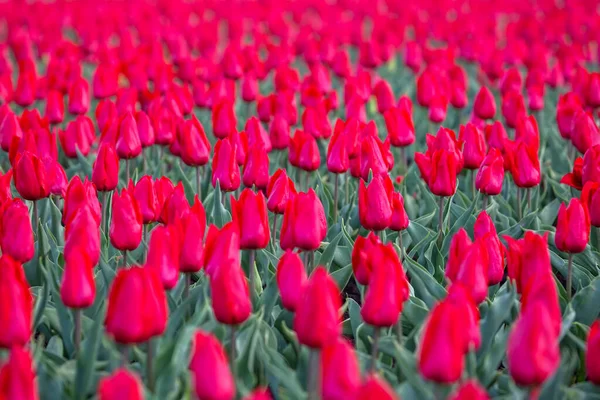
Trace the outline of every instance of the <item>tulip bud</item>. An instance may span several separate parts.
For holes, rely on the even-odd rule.
[[[375,130],[374,135],[370,135],[362,140],[360,144],[360,175],[363,180],[367,180],[369,176],[370,172],[372,172],[374,176],[387,174],[392,169],[394,162],[390,149],[390,143],[387,139],[385,143],[381,142]]]
[[[148,252],[147,256],[146,267],[153,271],[159,278],[165,290],[173,289],[177,283],[179,275],[179,259],[180,255],[178,246],[173,244],[178,243],[178,239],[177,231],[174,226],[157,226],[152,232],[148,246]]]
[[[79,252],[71,251],[67,257],[65,252],[65,262],[63,275],[60,290],[60,296],[64,305],[68,307],[77,309],[90,307],[93,303],[95,298],[96,288],[93,273],[93,269],[94,265],[84,250]]]
[[[124,398],[128,400],[143,400],[144,398],[143,386],[139,378],[133,373],[124,368],[119,368],[110,375],[101,379],[98,386],[98,396],[99,400],[118,400]]]
[[[506,141],[506,155],[509,161],[509,168],[514,179],[516,185],[521,188],[528,188],[536,186],[540,183],[541,179],[540,162],[535,148],[527,145],[521,141],[514,143]]]
[[[372,265],[372,271],[370,274],[368,287],[361,310],[361,315],[364,321],[369,324],[378,327],[388,327],[393,325],[397,322],[403,307],[403,302],[408,299],[409,293],[408,282],[397,254],[391,243],[385,246],[380,244],[375,247],[373,252],[369,261]]]
[[[218,180],[222,191],[235,191],[240,185],[240,173],[239,168],[236,162],[236,148],[228,137],[217,142],[214,149],[214,154],[212,162],[212,184],[215,188]]]
[[[214,136],[220,139],[224,139],[229,136],[232,132],[236,130],[237,122],[235,114],[233,102],[226,99],[223,99],[214,105],[212,112],[212,123]]]
[[[13,170],[9,169],[5,174],[0,173],[0,207],[8,201],[12,199],[11,183],[13,175]]]
[[[465,254],[463,254],[455,278],[452,282],[456,282],[461,284],[468,289],[471,296],[477,305],[483,302],[487,296],[488,290],[488,277],[489,259],[486,246],[481,238],[472,243],[468,248]]]
[[[376,231],[380,231],[386,229],[391,224],[392,212],[392,204],[393,184],[389,176],[384,177],[375,175],[367,188],[363,180],[360,181],[359,191],[358,195],[359,199],[358,203],[359,207],[359,218],[362,226],[369,230]]]
[[[119,180],[119,158],[118,158],[114,148],[108,143],[104,143],[100,147],[98,154],[93,166],[92,175],[92,181],[98,190],[103,192],[112,191],[117,187]]]
[[[357,236],[352,252],[352,264],[353,272],[358,283],[364,285],[368,285],[370,278],[372,268],[372,264],[370,260],[372,253],[381,243],[376,233],[370,232],[367,237]]]
[[[2,253],[10,256],[15,260],[21,263],[26,263],[33,258],[35,250],[34,235],[28,208],[21,199],[15,199],[2,205],[3,211],[1,215],[0,234],[0,242]]]
[[[445,150],[436,150],[431,157],[431,170],[428,185],[433,194],[439,196],[452,196],[456,190],[456,162],[455,156]]]
[[[179,142],[181,147],[181,159],[186,165],[193,166],[201,166],[207,164],[209,160],[211,147],[203,128],[199,121],[193,115],[192,120],[185,121],[183,125],[183,129],[179,138]]]
[[[451,240],[449,249],[449,253],[447,262],[445,276],[451,281],[455,281],[464,256],[468,251],[472,243],[472,242],[464,228],[460,228],[454,235]]]
[[[231,263],[240,263],[240,235],[237,223],[231,222],[225,225],[219,230],[215,225],[211,225],[208,230],[205,242],[204,257],[204,265],[206,273],[211,277],[222,264]]]
[[[237,325],[243,323],[250,315],[252,311],[252,306],[250,298],[250,293],[246,277],[240,265],[238,256],[237,261],[229,260],[220,264],[210,275],[210,284],[212,296],[212,305],[215,317],[220,323],[231,325]]]
[[[99,64],[94,74],[92,83],[93,87],[93,94],[96,99],[103,99],[115,95],[118,89],[118,74],[114,65],[106,64]]]
[[[240,235],[240,245],[241,249],[260,249],[264,248],[268,245],[270,237],[269,223],[265,198],[262,192],[255,193],[250,189],[244,189],[237,201],[232,195],[231,200],[231,204],[233,221],[238,224]]]
[[[270,394],[269,389],[259,388],[258,388],[244,398],[243,400],[272,400],[272,396]]]
[[[16,346],[11,348],[8,360],[0,369],[0,398],[5,399],[33,400],[37,400],[39,395],[36,379],[35,365],[30,354],[27,349]]]
[[[504,127],[500,121],[496,121],[490,125],[486,125],[484,130],[486,139],[488,144],[490,148],[495,148],[501,151],[504,149],[504,143],[508,140],[508,136]]]
[[[89,109],[90,105],[89,85],[86,79],[80,77],[74,80],[69,89],[68,96],[68,112],[73,115],[79,115],[86,114]]]
[[[474,124],[468,123],[464,126],[461,126],[459,140],[464,141],[463,155],[464,159],[464,167],[471,170],[479,168],[486,154],[486,147],[484,135]]]
[[[130,111],[120,120],[118,131],[118,138],[116,144],[116,151],[120,159],[131,159],[140,155],[142,150],[142,146],[136,121]]]
[[[164,204],[161,211],[160,222],[167,224],[173,224],[179,221],[183,216],[189,212],[190,208],[189,202],[188,202],[182,182],[179,182],[164,201]]]
[[[13,138],[17,138],[19,141],[23,136],[23,132],[20,125],[17,117],[14,113],[9,111],[3,118],[0,122],[0,142],[2,150],[6,151],[8,152],[12,142],[13,142]]]
[[[108,298],[108,307],[105,322],[106,331],[117,343],[126,344],[142,343],[154,336],[160,335],[165,331],[168,314],[166,295],[158,276],[148,268],[132,267],[119,269],[110,287]]]
[[[490,286],[501,282],[504,276],[504,255],[503,248],[498,238],[494,224],[488,214],[484,211],[482,211],[477,218],[474,227],[474,234],[475,240],[481,240],[485,246],[489,262],[487,270],[488,285]]]
[[[495,148],[491,148],[483,160],[476,175],[475,185],[477,190],[487,195],[497,195],[501,193],[503,184],[504,172],[504,161],[500,151]]]
[[[508,368],[513,379],[518,385],[527,386],[539,386],[551,376],[560,364],[560,352],[558,336],[553,329],[548,329],[552,324],[550,315],[545,305],[541,301],[536,301],[523,311],[513,326],[508,340],[507,351]]]
[[[298,337],[300,343],[312,348],[321,348],[337,340],[341,332],[340,317],[339,310],[341,306],[340,292],[335,282],[322,266],[318,266],[313,272],[302,292],[296,308],[296,312],[293,325]]]
[[[492,93],[486,86],[482,86],[475,99],[473,106],[473,110],[475,115],[479,118],[484,120],[489,119],[493,119],[496,113],[496,106],[495,99]]]
[[[564,139],[570,139],[573,131],[575,118],[582,109],[582,104],[581,100],[577,94],[572,92],[569,92],[559,96],[556,113],[556,120],[559,132]]]
[[[556,229],[555,242],[558,249],[564,252],[573,253],[579,253],[584,251],[589,240],[591,226],[590,217],[584,204],[577,198],[572,198],[566,207],[563,202],[559,208]]]
[[[270,178],[267,188],[267,206],[270,211],[277,214],[283,214],[288,200],[296,194],[296,191],[294,183],[287,175],[286,171],[283,169],[278,169]]]
[[[136,249],[140,244],[142,237],[142,225],[143,221],[141,212],[137,202],[128,190],[122,189],[121,193],[115,192],[112,199],[112,218],[110,228],[110,240],[112,245],[119,250],[124,251],[131,251]]]
[[[535,117],[531,115],[532,116],[526,117],[522,117],[518,119],[517,124],[515,131],[515,141],[523,141],[528,147],[532,147],[538,150],[540,145],[540,137],[538,125]]]
[[[36,155],[27,151],[22,154],[18,155],[15,161],[14,171],[13,175],[16,189],[21,196],[27,200],[35,201],[49,196],[50,190],[46,174],[45,167],[41,161]]]
[[[194,204],[191,208],[189,213],[182,217],[181,221],[180,236],[181,248],[179,257],[179,268],[181,272],[197,272],[202,268],[203,262],[203,242],[205,234],[206,224],[206,214],[203,206],[196,195],[195,197]]]
[[[501,110],[506,122],[506,125],[510,128],[515,128],[519,119],[525,117],[527,113],[523,96],[520,91],[512,90],[502,95],[502,101]]]
[[[80,176],[74,176],[69,183],[65,194],[63,212],[62,222],[64,226],[68,226],[70,222],[77,214],[80,208],[85,207],[89,207],[96,222],[95,226],[99,226],[102,218],[102,213],[100,204],[98,200],[97,192],[94,184],[86,178],[82,183]]]
[[[235,384],[233,376],[229,368],[229,361],[221,344],[213,334],[198,330],[194,336],[192,344],[192,355],[189,366],[191,373],[196,395],[200,399],[207,399],[232,400],[235,395]]]
[[[46,97],[46,101],[45,116],[51,124],[56,124],[62,122],[64,118],[64,103],[63,94],[56,90],[51,90]]]
[[[103,132],[107,130],[117,118],[117,111],[115,103],[109,99],[105,99],[98,102],[98,104],[95,111],[95,115],[99,130]]]
[[[280,294],[283,306],[291,312],[295,311],[305,284],[308,278],[305,269],[305,267],[298,253],[287,250],[281,257],[277,266],[276,279]]]
[[[75,120],[71,121],[64,131],[60,130],[58,135],[63,149],[67,157],[72,158],[78,158],[78,152],[85,156],[86,156],[90,153],[92,144],[96,139],[93,124],[90,118],[81,114]]]
[[[402,196],[399,192],[394,192],[392,195],[392,216],[391,220],[390,229],[396,231],[400,231],[404,230],[408,228],[410,222],[404,206],[404,200]]]
[[[487,400],[490,398],[485,389],[475,380],[469,380],[461,384],[450,396],[449,400]]]
[[[30,288],[27,282],[22,265],[13,259],[9,255],[3,254],[0,259],[0,328],[0,347],[5,348],[10,348],[13,346],[23,346],[29,341],[32,331],[32,325],[33,299],[30,292]]]
[[[586,370],[588,379],[596,385],[600,385],[600,365],[598,362],[600,355],[600,320],[596,320],[590,327],[590,330],[588,336],[585,356]]]
[[[412,116],[408,110],[397,108],[390,108],[384,115],[385,122],[389,138],[392,146],[399,147],[406,147],[411,145],[415,140],[415,130]]]
[[[289,124],[287,120],[284,116],[278,114],[274,118],[270,123],[269,132],[269,137],[272,144],[272,148],[278,150],[284,149],[289,146],[290,138],[290,128]]]
[[[243,170],[243,182],[245,186],[251,188],[254,186],[260,190],[266,189],[269,179],[269,157],[267,152],[263,147],[255,146],[250,148],[246,158]]]
[[[285,208],[281,231],[280,240],[281,248],[285,250],[296,247],[305,250],[315,250],[319,248],[321,241],[325,238],[327,230],[327,222],[323,206],[320,200],[316,195],[312,188],[306,193],[302,192],[297,194],[288,200]]]
[[[595,123],[593,115],[583,111],[579,111],[574,118],[574,125],[571,136],[571,140],[576,149],[583,154],[590,148],[599,144],[600,144],[600,131]]]
[[[289,158],[290,164],[296,167],[308,172],[317,170],[320,165],[320,155],[318,146],[315,138],[311,135],[302,130],[296,130],[294,135],[289,144]]]
[[[370,374],[366,379],[360,387],[356,396],[356,400],[367,400],[371,399],[390,400],[399,400],[399,397],[385,380],[374,374]]]
[[[321,355],[322,381],[322,396],[324,400],[342,400],[354,397],[361,384],[359,365],[353,348],[346,339],[340,337],[335,341],[328,345],[323,347]]]
[[[589,182],[584,185],[581,195],[581,201],[587,210],[590,217],[590,222],[592,226],[596,227],[600,227],[600,191],[597,189],[600,189],[600,183],[594,182]]]
[[[65,259],[71,258],[71,253],[85,253],[92,267],[98,264],[100,257],[101,243],[99,221],[97,221],[91,207],[83,202],[81,207],[77,209],[74,215],[65,226],[65,240],[64,255]],[[74,259],[81,256],[74,256]]]
[[[346,136],[343,131],[343,127],[339,128],[340,122],[343,126],[343,122],[339,120],[329,143],[327,153],[327,169],[331,172],[338,174],[346,172],[349,168],[349,162],[348,147],[346,139]]]

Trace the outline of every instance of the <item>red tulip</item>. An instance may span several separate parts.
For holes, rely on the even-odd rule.
[[[385,175],[393,168],[394,160],[390,150],[390,143],[388,139],[383,144],[375,132],[373,135],[369,135],[360,142],[360,157],[356,158],[360,161],[360,176],[363,180],[367,180],[371,171],[375,177],[375,175]]]
[[[501,193],[503,184],[504,174],[504,160],[500,151],[495,148],[491,148],[483,160],[476,175],[475,185],[477,190],[486,195],[497,195]]]
[[[98,396],[99,400],[117,400],[121,399],[134,400],[142,400],[144,397],[143,386],[138,377],[133,373],[124,368],[119,368],[110,375],[101,379],[98,388]]]
[[[238,256],[237,261],[229,260],[220,264],[210,275],[210,284],[212,296],[212,306],[216,320],[223,324],[236,325],[243,323],[250,315],[252,311],[252,306],[248,284],[246,277],[240,265]]]
[[[60,296],[64,305],[68,307],[77,309],[90,307],[93,303],[95,298],[96,289],[93,272],[94,265],[84,250],[79,252],[70,252],[68,257],[65,252],[65,262],[63,275],[60,290]]]
[[[17,117],[14,113],[9,111],[3,118],[0,122],[0,142],[2,150],[6,151],[8,152],[12,142],[13,142],[13,138],[17,138],[20,140],[23,136],[23,132],[20,125]]]
[[[96,138],[93,124],[90,118],[81,114],[75,120],[71,121],[65,131],[59,130],[58,134],[62,147],[67,157],[72,158],[78,158],[77,154],[79,151],[82,155],[87,156],[91,150],[91,147]]]
[[[373,400],[377,399],[384,400],[399,400],[399,396],[394,391],[392,387],[383,379],[374,374],[370,374],[360,387],[356,396],[356,400]]]
[[[243,400],[272,400],[272,396],[270,394],[269,389],[258,388],[244,398]]]
[[[29,152],[25,152],[17,156],[14,166],[13,175],[16,189],[23,199],[34,201],[48,197],[50,193],[45,167],[39,158],[35,155]]]
[[[150,119],[147,113],[141,110],[136,112],[135,117],[141,144],[143,148],[148,147],[154,145],[155,141],[155,133],[154,128]]]
[[[193,166],[201,166],[207,164],[209,160],[211,147],[203,128],[194,115],[191,120],[186,120],[183,124],[183,128],[178,139],[181,147],[181,159],[186,165]]]
[[[456,282],[461,284],[468,289],[471,296],[477,305],[483,302],[487,296],[488,290],[488,279],[489,257],[487,251],[486,243],[481,239],[476,239],[467,249],[463,256],[456,272],[456,278],[451,282]]]
[[[527,113],[524,101],[522,94],[518,91],[511,90],[504,94],[503,92],[502,99],[502,103],[501,107],[502,113],[506,121],[506,125],[511,128],[515,128],[519,119],[525,117]]]
[[[411,145],[415,140],[415,130],[411,112],[405,109],[392,107],[384,113],[385,122],[391,145],[397,147],[406,147]]]
[[[600,131],[597,126],[592,115],[583,111],[579,111],[575,116],[573,124],[574,124],[571,136],[571,140],[576,149],[583,154],[590,148],[599,144],[600,144]]]
[[[523,141],[528,147],[532,147],[539,151],[540,141],[540,137],[538,125],[535,117],[533,115],[526,117],[522,117],[517,120],[517,125],[515,131],[515,141]]]
[[[502,281],[504,274],[504,255],[503,248],[498,238],[494,224],[488,214],[483,210],[479,215],[474,225],[474,234],[475,240],[481,240],[485,246],[489,262],[487,270],[488,285],[494,285]]]
[[[96,185],[97,190],[105,192],[108,191],[113,191],[117,187],[119,180],[119,158],[118,158],[114,148],[109,143],[103,143],[100,147],[98,154],[93,166],[92,175],[92,182]]]
[[[283,306],[291,312],[295,311],[301,295],[304,286],[308,278],[305,269],[305,267],[298,253],[287,250],[281,257],[277,266],[276,278]]]
[[[203,242],[205,234],[206,224],[206,214],[203,206],[197,196],[195,196],[194,203],[189,212],[181,218],[180,238],[181,248],[179,257],[179,270],[182,272],[197,272],[202,268],[203,262]]]
[[[14,98],[14,102],[21,107],[25,108],[30,106],[34,103],[35,99],[37,79],[35,69],[25,69],[25,71],[21,67],[18,76],[17,84],[13,94]]]
[[[161,212],[160,221],[166,224],[173,224],[179,221],[183,216],[189,212],[190,208],[189,202],[188,202],[182,182],[179,182],[165,200]]]
[[[493,119],[496,113],[496,104],[495,99],[492,93],[486,86],[482,86],[476,97],[474,101],[473,107],[473,111],[475,115],[479,118],[484,120],[489,119]]]
[[[22,265],[13,259],[9,255],[3,254],[0,259],[0,328],[0,347],[5,348],[10,348],[13,346],[23,346],[30,340],[32,332],[32,327],[33,299],[31,295],[29,285],[27,282]]]
[[[236,128],[237,122],[234,110],[234,103],[226,99],[223,99],[214,105],[212,112],[212,119],[213,133],[218,139],[223,139],[230,135]]]
[[[583,188],[581,195],[581,201],[584,206],[588,212],[591,225],[595,227],[600,227],[600,191],[597,190],[600,189],[600,183],[594,182],[588,182]]]
[[[379,175],[375,176],[366,188],[363,179],[360,182],[358,197],[359,213],[359,218],[362,226],[369,230],[376,231],[384,230],[390,226],[392,215],[392,204],[393,184],[389,176],[383,177]]]
[[[33,359],[27,349],[15,346],[11,348],[7,362],[3,364],[0,370],[0,398],[5,399],[34,400],[38,400],[39,397],[36,379],[35,366]]]
[[[518,385],[529,386],[539,386],[550,377],[558,367],[560,362],[560,352],[558,336],[554,330],[546,328],[552,324],[550,315],[545,305],[539,301],[530,305],[522,313],[514,325],[508,340],[507,353],[508,366],[511,376]]]
[[[74,259],[83,258],[79,253],[84,254],[92,267],[98,264],[100,258],[101,244],[99,221],[96,220],[92,207],[87,204],[83,203],[65,226],[65,240],[64,255],[65,259],[70,258]],[[72,253],[78,253],[73,256]]]
[[[509,167],[510,171],[513,176],[516,185],[521,188],[528,188],[536,186],[540,183],[541,179],[540,162],[535,148],[527,145],[521,141],[514,143],[507,141],[506,155],[508,158]]]
[[[436,150],[429,159],[421,153],[415,153],[415,161],[419,168],[422,177],[428,184],[429,188],[434,195],[441,196],[452,196],[456,190],[456,179],[457,173],[455,172],[457,168],[456,159],[454,155],[446,150]]]
[[[125,344],[142,343],[154,336],[161,335],[166,328],[167,316],[167,301],[165,292],[157,275],[148,268],[132,267],[119,269],[110,287],[108,298],[108,307],[105,322],[106,331],[117,343]]]
[[[9,169],[5,174],[0,173],[0,207],[12,198],[11,185],[13,174],[13,170]]]
[[[305,250],[315,250],[319,248],[321,241],[325,238],[327,230],[327,222],[322,203],[316,195],[312,188],[307,193],[301,192],[289,199],[285,208],[280,238],[281,248],[285,250],[294,248],[294,247]]]
[[[450,243],[449,251],[445,274],[450,281],[455,281],[463,259],[465,254],[468,252],[472,242],[464,228],[460,228],[453,236]]]
[[[278,214],[283,214],[288,200],[296,194],[296,191],[294,183],[287,175],[286,171],[283,169],[279,169],[270,177],[267,189],[267,208],[272,212]]]
[[[93,87],[93,94],[96,99],[103,99],[115,95],[118,89],[118,75],[116,69],[112,65],[106,64],[99,64],[94,74],[92,83]]]
[[[381,243],[376,233],[370,232],[367,237],[357,236],[352,252],[352,266],[354,275],[358,283],[364,285],[368,285],[369,283],[373,265],[372,266],[371,257],[372,253]]]
[[[322,379],[322,388],[321,388],[323,400],[342,400],[354,397],[361,384],[360,377],[360,368],[353,348],[346,339],[340,337],[329,345],[322,348],[321,357]]]
[[[270,237],[269,223],[265,198],[261,192],[255,193],[250,189],[244,189],[239,197],[237,201],[232,195],[231,202],[233,221],[238,224],[240,235],[240,247],[243,249],[260,249],[264,248],[268,245]]]
[[[594,72],[589,74],[586,87],[585,101],[587,105],[592,108],[596,108],[600,106],[600,73]]]
[[[565,174],[561,179],[560,183],[562,183],[572,187],[578,190],[582,190],[583,186],[582,178],[583,164],[583,158],[577,157],[574,161],[573,168],[572,172]]]
[[[315,138],[311,135],[301,130],[296,130],[294,135],[289,144],[289,160],[291,165],[309,172],[317,170],[320,165],[320,155],[318,146]]]
[[[501,151],[504,149],[504,143],[508,140],[508,136],[505,129],[503,124],[499,121],[496,121],[490,125],[486,125],[484,130],[487,143],[490,148],[495,148]]]
[[[390,244],[386,245],[377,245],[371,255],[372,270],[370,274],[368,287],[361,310],[361,315],[364,321],[369,324],[378,327],[388,327],[396,324],[402,310],[404,301],[408,299],[409,293],[408,282],[397,254],[393,246]]]
[[[212,184],[215,188],[218,180],[222,191],[235,191],[240,185],[240,173],[239,168],[236,162],[236,147],[231,143],[228,137],[217,142],[214,149],[214,154],[212,162]]]
[[[2,205],[3,210],[0,221],[0,242],[2,253],[10,256],[15,260],[21,263],[26,263],[32,259],[35,251],[34,238],[34,234],[28,208],[21,199],[13,199],[12,201],[8,201]]]
[[[55,90],[51,90],[46,97],[46,101],[45,116],[51,124],[56,124],[62,122],[64,118],[64,103],[63,94],[60,92]]]
[[[205,272],[211,277],[223,264],[233,263],[240,264],[240,236],[238,226],[233,221],[225,225],[220,229],[213,225],[209,227],[205,242],[204,261]]]
[[[102,212],[96,189],[94,184],[86,178],[82,183],[80,177],[76,175],[70,181],[65,194],[62,220],[63,226],[68,226],[78,213],[79,210],[84,207],[89,207],[94,219],[96,226],[99,226],[102,218]]]
[[[103,132],[106,131],[117,118],[118,117],[115,103],[108,99],[98,101],[98,104],[95,111],[95,115],[99,130]]]
[[[484,135],[473,123],[468,123],[464,126],[461,126],[459,137],[459,140],[464,142],[463,154],[464,160],[464,167],[471,170],[479,168],[486,154],[486,147]]]
[[[588,181],[596,182],[600,182],[600,145],[591,147],[589,150],[587,150],[583,158],[583,164],[581,174],[581,179],[584,186]]]
[[[341,332],[340,317],[339,310],[341,306],[340,292],[335,282],[321,265],[315,269],[302,292],[296,308],[296,312],[293,325],[298,337],[300,343],[312,348],[322,348],[336,341]]]
[[[235,131],[230,134],[228,138],[230,142],[235,148],[235,157],[237,165],[242,166],[245,164],[249,146],[248,141],[248,137],[245,131],[239,132]]]
[[[490,398],[486,391],[477,381],[473,380],[469,380],[461,384],[451,395],[449,399],[452,400],[487,400]]]
[[[551,273],[551,269],[550,256],[547,245],[547,234],[543,236],[535,234],[531,231],[527,231],[523,239],[515,240],[507,236],[503,236],[508,245],[507,258],[507,265],[509,278],[516,281],[517,292],[522,293],[524,288],[528,286],[530,280],[547,273]]]
[[[153,271],[159,278],[161,283],[165,290],[173,289],[177,283],[179,276],[179,249],[177,245],[179,239],[177,229],[173,226],[157,226],[152,232],[148,245],[148,250],[146,263],[146,267]]]
[[[79,115],[86,114],[89,109],[90,105],[89,85],[86,79],[81,77],[75,80],[74,80],[69,89],[68,96],[68,112],[73,115]]]
[[[218,340],[213,334],[198,330],[194,335],[192,347],[192,355],[189,366],[191,373],[196,395],[201,399],[228,400],[232,400],[235,395],[235,384],[233,376],[229,368],[229,362],[222,346]]]
[[[119,250],[126,251],[131,251],[136,249],[140,244],[142,237],[142,227],[143,221],[139,205],[128,190],[122,189],[121,193],[115,192],[112,199],[112,218],[110,226],[110,240],[112,245]]]
[[[559,96],[556,112],[556,120],[559,132],[564,139],[570,139],[572,135],[576,115],[582,110],[582,104],[581,100],[577,94],[572,92],[569,92]]]
[[[116,151],[120,159],[131,159],[140,155],[142,150],[142,146],[136,121],[131,112],[129,112],[123,116],[119,123],[118,134],[118,138],[116,144]]]
[[[327,169],[331,172],[338,174],[346,172],[349,168],[349,160],[347,139],[343,131],[343,121],[338,120],[332,136],[328,146],[327,155]]]
[[[587,209],[578,198],[572,198],[567,206],[561,203],[558,214],[555,239],[556,247],[563,252],[574,253],[579,253],[585,250],[589,240],[591,224],[589,215]]]
[[[271,122],[269,128],[269,137],[272,144],[273,149],[281,150],[287,148],[289,144],[290,140],[290,128],[289,124],[287,120],[284,116],[277,114]]]
[[[247,74],[242,81],[241,87],[242,97],[243,101],[247,102],[251,102],[255,101],[259,93],[259,86],[256,77],[251,74]]]
[[[246,158],[243,170],[243,182],[245,186],[251,188],[254,186],[260,190],[266,189],[269,181],[269,157],[265,147],[256,146],[252,146],[249,151]]]
[[[410,222],[404,206],[404,200],[401,194],[395,191],[392,195],[392,214],[391,223],[389,227],[392,230],[396,231],[400,231],[404,230],[408,228]]]
[[[377,102],[378,111],[380,114],[384,114],[393,107],[395,102],[394,95],[393,91],[390,84],[386,80],[381,79],[373,88],[373,93],[376,98]]]
[[[600,384],[600,366],[597,361],[600,354],[600,320],[596,320],[590,327],[587,342],[585,359],[587,376],[590,381],[597,385]]]

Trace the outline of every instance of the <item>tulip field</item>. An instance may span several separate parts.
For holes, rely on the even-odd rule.
[[[595,1],[369,0],[242,0],[6,1],[0,2],[0,400],[193,400],[371,400],[600,399],[600,12]]]

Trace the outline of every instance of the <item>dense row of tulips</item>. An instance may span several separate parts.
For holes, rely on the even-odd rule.
[[[0,10],[0,399],[180,399],[385,399],[592,398],[600,393],[600,167],[598,17],[589,2],[455,2],[333,1],[261,2],[212,0],[200,2],[3,2]]]

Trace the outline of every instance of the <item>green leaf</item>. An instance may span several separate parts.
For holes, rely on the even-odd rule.
[[[329,272],[331,262],[334,258],[336,248],[343,236],[343,232],[340,232],[328,245],[323,252],[319,258],[315,263],[317,265],[324,265]]]
[[[38,296],[36,299],[35,308],[34,306],[33,330],[35,331],[40,323],[45,309],[48,302],[49,295],[50,289],[50,284],[47,270],[42,266],[42,287],[40,291],[38,291]]]
[[[414,288],[416,296],[425,302],[429,308],[432,308],[435,303],[445,297],[447,292],[424,267],[414,261],[410,257],[406,257],[404,263],[407,267],[408,272],[410,276],[410,284]]]
[[[75,381],[75,399],[87,399],[91,389],[91,385],[99,347],[103,330],[103,325],[104,317],[101,318],[96,318],[92,329],[86,332],[87,335],[84,342],[85,346],[82,346],[82,350],[77,358],[77,365]],[[102,316],[105,312],[101,312]]]
[[[222,204],[222,197],[223,193],[221,191],[220,184],[218,180],[216,186],[214,193],[215,193],[214,197],[212,213],[212,219],[214,224],[219,228],[223,227],[225,223],[231,220],[231,216]]]
[[[478,351],[478,357],[482,357],[485,356],[491,346],[496,334],[502,325],[506,322],[507,323],[516,300],[516,293],[511,285],[505,284],[501,290],[503,293],[496,295],[485,316],[480,322],[482,341],[481,345]]]
[[[352,274],[352,266],[353,265],[349,264],[331,273],[331,276],[336,282],[340,291],[344,290]]]
[[[187,200],[191,204],[193,203],[196,192],[187,176],[182,168],[181,162],[175,162],[175,171],[178,177],[182,183]]]
[[[595,319],[599,317],[600,291],[600,277],[596,277],[591,283],[591,284],[578,291],[573,298],[571,304],[576,316],[575,321],[582,323],[588,326],[592,324]]]

